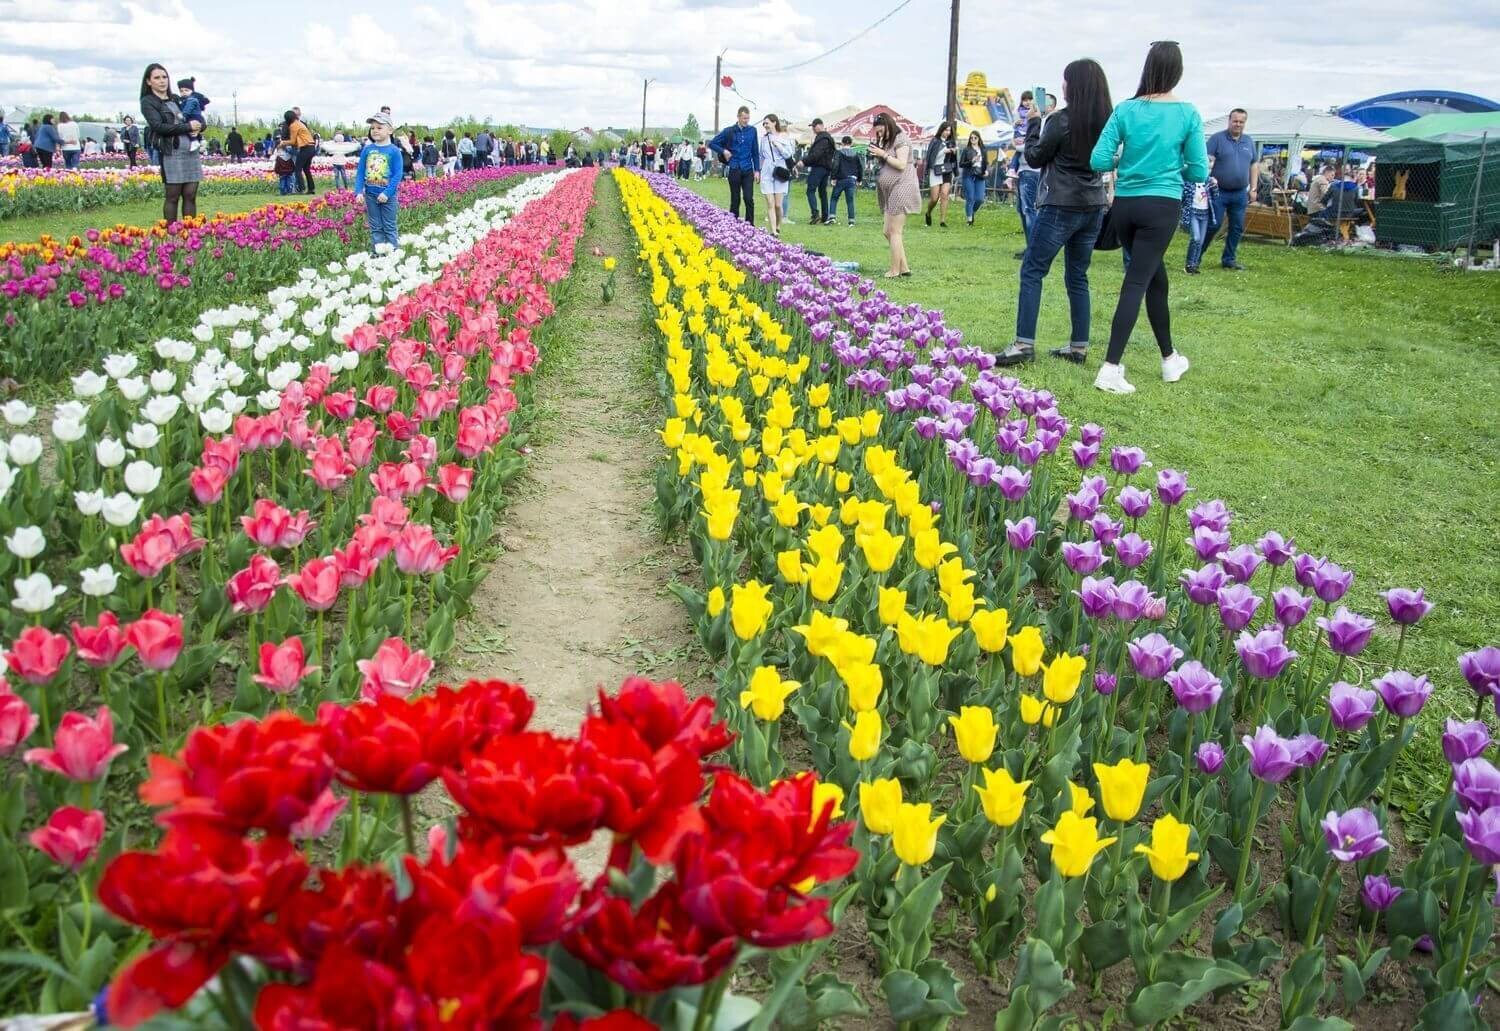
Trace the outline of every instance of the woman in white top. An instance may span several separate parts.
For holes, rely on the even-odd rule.
[[[772,234],[779,237],[784,218],[782,206],[782,198],[789,193],[791,176],[787,161],[794,155],[795,143],[776,114],[768,114],[763,120],[759,143],[761,172],[760,179],[761,192],[767,197],[768,227]]]
[[[60,149],[63,155],[65,167],[73,170],[79,166],[82,152],[81,134],[78,123],[72,119],[67,112],[59,112],[57,128],[60,141]]]

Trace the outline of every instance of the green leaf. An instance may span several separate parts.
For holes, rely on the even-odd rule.
[[[774,987],[751,1024],[751,1031],[769,1031],[782,1009],[797,991],[801,991],[801,981],[810,967],[825,950],[832,939],[831,935],[809,945],[791,968],[777,973]]]
[[[1183,983],[1159,982],[1142,989],[1126,1008],[1127,1018],[1139,1025],[1152,1025],[1176,1016],[1211,992],[1243,983],[1251,976],[1242,969],[1225,961],[1209,961],[1211,965],[1200,977]]]
[[[941,898],[942,886],[951,868],[951,864],[947,864],[929,874],[905,897],[892,915],[889,927],[889,938],[893,947],[899,951],[925,934],[930,927],[933,914]]]
[[[1043,1013],[1074,990],[1074,984],[1066,978],[1064,969],[1055,957],[1050,946],[1042,939],[1030,938],[1022,948],[1012,980],[1010,1004],[996,1016],[995,1031],[1031,1031]]]
[[[75,976],[55,960],[43,955],[19,951],[7,950],[0,952],[0,966],[19,966],[38,970],[57,978],[72,986],[82,988]]]
[[[1125,925],[1117,921],[1102,921],[1087,926],[1082,933],[1082,949],[1089,964],[1095,971],[1101,971],[1122,961],[1130,955],[1130,947]]]
[[[0,836],[0,910],[9,909],[21,909],[26,907],[29,893],[27,868],[19,852],[12,843]]]
[[[1309,1015],[1305,1015],[1296,1019],[1288,1026],[1287,1031],[1355,1031],[1354,1025],[1340,1018],[1335,1017],[1321,1018]]]
[[[1201,914],[1223,890],[1221,886],[1200,895],[1181,909],[1169,916],[1152,934],[1149,943],[1149,948],[1153,954],[1159,954],[1176,943],[1191,925],[1196,923]]]
[[[726,993],[721,1000],[720,1006],[714,1018],[711,1031],[733,1031],[750,1026],[762,1006],[758,1001],[748,996]]]
[[[1283,1023],[1290,1023],[1299,1017],[1313,1012],[1326,990],[1324,981],[1325,955],[1322,948],[1302,952],[1295,958],[1282,976],[1280,984]]]
[[[894,1020],[902,1022],[963,1015],[966,1011],[957,998],[957,991],[961,983],[941,959],[928,959],[921,963],[915,971],[900,969],[891,971],[881,981],[881,988]]]
[[[1386,911],[1385,918],[1387,931],[1392,937],[1403,936],[1416,940],[1425,934],[1437,935],[1440,919],[1439,900],[1433,889],[1428,887],[1419,889],[1407,888]]]
[[[1340,986],[1346,1007],[1351,1008],[1362,999],[1365,993],[1365,984],[1358,966],[1353,960],[1341,954],[1335,957],[1340,970]]]
[[[1484,1026],[1471,1004],[1469,994],[1461,987],[1440,996],[1427,1004],[1419,1013],[1418,1028],[1424,1031],[1475,1031]]]
[[[855,989],[830,972],[823,972],[800,984],[796,984],[777,1017],[774,1025],[783,1031],[810,1031],[842,1017],[867,1017],[869,1008],[856,996]]]

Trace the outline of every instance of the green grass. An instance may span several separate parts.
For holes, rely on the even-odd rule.
[[[1098,252],[1091,270],[1094,354],[1085,369],[1047,358],[1044,349],[1066,342],[1070,334],[1060,258],[1045,283],[1038,338],[1042,359],[1020,372],[1026,382],[1052,390],[1074,425],[1093,420],[1107,429],[1106,444],[1140,444],[1157,466],[1184,469],[1199,499],[1222,498],[1236,512],[1235,540],[1253,540],[1269,528],[1294,536],[1299,546],[1357,571],[1350,605],[1387,623],[1378,593],[1392,586],[1422,586],[1439,607],[1409,637],[1402,665],[1431,675],[1440,688],[1426,711],[1428,728],[1401,773],[1397,801],[1437,798],[1449,777],[1431,727],[1447,715],[1473,716],[1474,702],[1455,665],[1459,652],[1500,641],[1500,504],[1500,276],[1443,271],[1434,260],[1292,248],[1250,241],[1241,246],[1245,274],[1219,271],[1217,242],[1197,278],[1181,273],[1186,239],[1180,236],[1169,255],[1174,339],[1194,367],[1180,384],[1164,385],[1144,311],[1124,360],[1137,394],[1120,398],[1091,389],[1123,273],[1119,252]],[[796,183],[785,241],[855,262],[896,300],[938,307],[971,344],[1002,350],[1014,336],[1021,233],[1014,208],[986,204],[974,229],[964,227],[962,201],[951,207],[946,231],[909,218],[906,237],[911,279],[884,281],[888,255],[872,190],[859,192],[856,227],[808,225],[803,191]],[[1379,676],[1394,653],[1394,635],[1379,639],[1350,678]],[[715,180],[692,185],[719,204],[728,200],[725,183]]]
[[[134,225],[152,225],[162,217],[163,203],[158,199],[72,212],[44,214],[0,221],[0,242],[32,242],[45,232],[61,240],[93,228],[112,227],[117,224]],[[201,195],[198,200],[198,214],[236,213],[264,206],[282,199],[271,190],[263,194]],[[288,201],[304,199],[292,195]]]

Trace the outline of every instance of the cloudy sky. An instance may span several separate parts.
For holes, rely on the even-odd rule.
[[[848,104],[888,103],[918,122],[936,121],[943,99],[949,8],[947,0],[911,0],[871,32],[828,57],[818,58],[887,14],[900,0],[534,0],[363,0],[352,13],[303,0],[0,0],[0,109],[46,104],[107,115],[136,109],[141,71],[150,60],[164,62],[173,78],[196,74],[217,115],[229,117],[235,91],[243,117],[270,117],[295,103],[318,118],[353,120],[389,103],[399,118],[439,123],[459,114],[548,127],[640,125],[642,78],[653,78],[646,114],[651,125],[680,125],[692,111],[706,128],[713,118],[713,56],[725,49],[725,72],[758,110],[788,112],[801,119]],[[1211,117],[1232,106],[1324,108],[1399,89],[1447,88],[1500,98],[1500,4],[1493,0],[1442,0],[1413,17],[1410,0],[1337,0],[1298,7],[1280,3],[1141,3],[1137,0],[1036,0],[1016,4],[967,0],[961,26],[960,75],[979,69],[1014,92],[1038,83],[1055,87],[1064,63],[1078,56],[1096,57],[1109,73],[1117,99],[1131,93],[1148,42],[1171,37],[1183,43],[1188,71],[1178,92]],[[725,91],[726,112],[740,99]]]

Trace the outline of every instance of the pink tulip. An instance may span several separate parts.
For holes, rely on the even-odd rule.
[[[357,661],[357,667],[362,675],[361,696],[366,699],[373,699],[382,695],[404,697],[421,688],[435,664],[422,651],[410,649],[403,639],[392,636],[384,641],[371,659]]]
[[[32,748],[23,753],[24,761],[80,783],[92,783],[103,777],[115,757],[127,751],[128,745],[114,743],[112,720],[108,707],[100,707],[93,719],[75,711],[64,714],[57,729],[52,748]]]
[[[149,609],[137,620],[127,625],[125,634],[128,644],[135,649],[142,664],[148,670],[162,672],[170,668],[176,661],[184,646],[183,621],[180,616],[155,609]]]
[[[337,797],[331,789],[325,789],[321,796],[314,802],[302,819],[292,824],[289,829],[290,836],[296,840],[312,840],[319,839],[327,835],[336,819],[348,805],[350,799]]]
[[[438,468],[433,489],[455,505],[463,503],[470,494],[474,479],[474,469],[457,464],[447,464]]]
[[[261,498],[255,501],[252,516],[241,516],[241,524],[247,536],[260,547],[271,549],[289,549],[299,546],[317,524],[309,519],[309,512],[303,510],[294,515],[288,510],[268,499]]]
[[[367,390],[364,397],[364,403],[377,412],[383,414],[389,412],[397,399],[398,393],[395,387],[384,385],[372,385]]]
[[[233,437],[218,440],[211,438],[205,438],[202,451],[202,465],[206,467],[214,467],[219,469],[228,477],[233,475],[238,469],[241,451],[239,446]]]
[[[41,626],[31,626],[22,631],[10,648],[7,659],[10,670],[26,682],[35,685],[45,685],[56,676],[69,652],[69,642],[65,636],[53,633]]]
[[[76,622],[71,623],[71,634],[78,658],[95,669],[109,667],[116,662],[127,644],[117,616],[111,612],[103,612],[94,626],[83,626]]]
[[[426,485],[426,473],[420,466],[410,462],[402,463],[387,462],[380,465],[375,472],[370,475],[370,481],[378,495],[395,500],[420,493]]]
[[[401,572],[410,575],[430,575],[440,570],[458,555],[458,546],[442,547],[435,538],[430,527],[422,524],[408,524],[397,538],[395,550],[396,563]]]
[[[53,862],[75,874],[79,873],[93,858],[103,837],[105,826],[104,814],[98,810],[86,811],[70,805],[55,810],[45,825],[33,831],[29,836],[30,843],[49,857]]]
[[[259,612],[268,607],[282,581],[280,566],[266,555],[257,554],[252,557],[248,566],[232,575],[226,583],[225,590],[235,613],[240,614]]]
[[[332,559],[317,556],[304,564],[301,570],[285,578],[285,583],[290,586],[307,608],[316,611],[324,611],[332,607],[337,601],[340,585],[340,571]]]
[[[381,559],[365,546],[358,536],[358,531],[356,537],[343,549],[333,548],[332,558],[338,571],[341,587],[355,589],[362,587],[375,572]],[[387,553],[394,548],[394,535],[388,535],[390,543]]]
[[[301,637],[292,637],[278,645],[271,642],[265,642],[260,645],[259,660],[259,672],[253,678],[254,682],[277,694],[288,694],[295,690],[302,680],[319,670],[319,666],[308,666],[303,643]]]
[[[39,717],[34,714],[24,699],[17,695],[10,693],[8,687],[0,679],[0,757],[7,756],[33,733],[39,722]]]
[[[208,506],[216,504],[221,500],[228,481],[228,473],[218,466],[204,465],[193,469],[189,476],[189,483],[196,499],[201,505]]]

